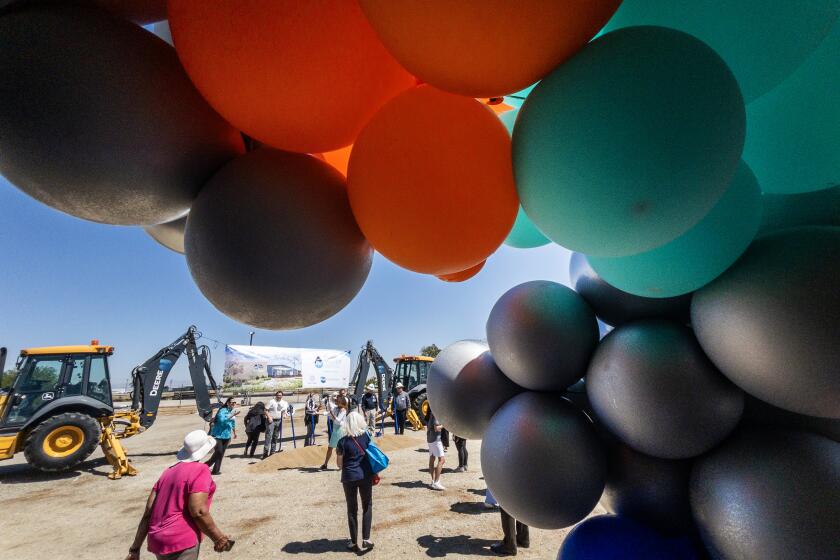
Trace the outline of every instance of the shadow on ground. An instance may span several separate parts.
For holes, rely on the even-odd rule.
[[[345,539],[315,539],[315,540],[304,542],[291,542],[282,547],[281,551],[290,554],[320,554],[332,552],[347,552],[346,545],[348,541]]]
[[[485,513],[490,513],[494,511],[493,508],[487,508],[483,502],[457,502],[452,504],[450,508],[453,512],[462,514],[473,515],[477,515]]]
[[[427,489],[429,485],[422,481],[411,481],[409,482],[401,482],[391,483],[392,486],[403,488],[420,488]]]
[[[27,464],[21,464],[4,467],[0,467],[0,481],[4,484],[11,484],[40,482],[71,479],[79,476],[83,473],[99,476],[107,476],[110,472],[110,468],[107,462],[105,457],[83,462],[74,469],[70,471],[61,473],[49,472],[43,472],[36,469]],[[95,469],[105,466],[109,469],[101,471]]]
[[[426,549],[426,555],[435,558],[441,558],[445,557],[449,554],[454,554],[484,556],[497,556],[488,548],[497,541],[483,539],[479,539],[464,535],[445,537],[436,537],[432,535],[426,535],[418,538],[417,541],[420,546]]]

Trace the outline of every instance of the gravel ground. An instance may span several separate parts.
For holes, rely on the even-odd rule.
[[[0,464],[0,547],[4,558],[19,560],[70,559],[124,559],[150,489],[161,472],[171,464],[186,432],[207,427],[191,410],[163,410],[152,430],[124,441],[140,475],[112,482],[105,477],[111,470],[98,450],[78,471],[57,475],[42,474],[27,467],[21,454]],[[223,555],[226,560],[261,558],[349,558],[353,555],[345,550],[347,531],[344,499],[337,470],[321,472],[310,467],[276,469],[254,468],[255,460],[243,457],[244,431],[227,452],[211,511],[218,524],[237,541],[234,550]],[[406,433],[416,444],[388,453],[392,463],[374,491],[374,518],[372,538],[376,545],[367,558],[466,558],[492,555],[488,546],[500,537],[499,513],[483,508],[484,484],[481,475],[478,442],[470,442],[470,472],[462,473],[445,472],[442,481],[447,489],[443,492],[430,491],[424,433]],[[520,551],[519,558],[554,558],[566,531],[531,530],[531,549]],[[221,558],[207,545],[200,555],[202,559]],[[447,466],[457,466],[457,457],[449,454]],[[140,558],[154,558],[145,549]],[[326,444],[325,434],[317,439]],[[284,447],[292,448],[288,437]]]

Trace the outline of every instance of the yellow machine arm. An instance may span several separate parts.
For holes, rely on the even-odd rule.
[[[424,425],[415,411],[410,407],[407,412],[406,418],[411,427],[415,431],[419,431],[423,429]],[[386,410],[384,414],[384,418],[394,417],[391,407],[389,406]]]
[[[139,411],[135,410],[117,412],[112,416],[104,417],[99,419],[102,429],[100,445],[107,460],[114,470],[108,475],[109,479],[114,480],[126,476],[135,476],[138,472],[131,464],[125,449],[119,440],[133,436],[142,431]]]

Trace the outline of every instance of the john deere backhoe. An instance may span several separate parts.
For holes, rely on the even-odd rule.
[[[154,424],[167,376],[182,353],[187,355],[199,415],[209,422],[213,408],[207,382],[218,393],[216,384],[209,367],[209,349],[205,346],[197,347],[196,338],[201,336],[193,325],[185,333],[132,371],[132,403],[129,409],[117,410],[113,407],[108,357],[115,351],[112,346],[101,345],[95,340],[89,345],[30,348],[21,351],[16,366],[16,376],[11,387],[0,389],[0,460],[10,458],[22,450],[28,463],[43,471],[58,472],[72,469],[87,458],[99,444],[114,471],[108,477],[114,479],[137,472],[130,463],[120,440],[135,435]],[[6,352],[4,347],[0,352],[0,372],[3,371]]]
[[[400,382],[409,395],[412,405],[407,415],[407,420],[416,431],[423,428],[423,421],[429,410],[426,393],[426,382],[429,369],[434,359],[426,356],[402,355],[394,359],[395,371],[391,369],[373,345],[372,341],[368,341],[361,351],[351,383],[354,398],[358,403],[365,391],[370,365],[374,367],[376,382],[377,394],[382,412],[387,416],[393,415],[389,405],[396,392],[396,384]]]

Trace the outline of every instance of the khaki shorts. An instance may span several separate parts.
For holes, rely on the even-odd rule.
[[[163,554],[155,554],[157,560],[198,560],[199,554],[200,543],[192,547],[178,552]]]

